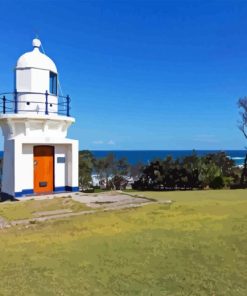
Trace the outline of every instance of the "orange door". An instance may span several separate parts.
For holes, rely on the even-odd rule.
[[[52,146],[35,146],[34,149],[34,191],[35,193],[39,193],[52,192],[54,189],[54,147]]]

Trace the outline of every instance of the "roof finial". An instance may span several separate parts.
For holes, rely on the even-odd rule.
[[[41,46],[41,42],[38,38],[34,38],[36,39],[33,39],[32,43],[33,47],[38,48]]]

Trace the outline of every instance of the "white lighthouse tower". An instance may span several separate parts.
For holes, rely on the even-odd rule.
[[[64,97],[58,95],[58,89],[57,68],[53,61],[39,50],[41,43],[39,39],[33,39],[33,45],[34,49],[30,52],[25,53],[18,59],[15,71],[15,90],[13,94],[1,94],[0,123],[4,138],[4,151],[2,185],[2,194],[7,196],[20,197],[30,194],[42,194],[54,192],[74,191],[78,191],[78,141],[66,138],[67,134],[67,130],[71,124],[75,122],[74,118],[70,117],[70,96]]]

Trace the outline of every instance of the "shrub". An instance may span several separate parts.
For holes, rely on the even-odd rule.
[[[247,188],[247,184],[234,183],[230,185],[230,189],[246,189]]]
[[[225,187],[229,188],[232,186],[230,185],[234,183],[234,178],[232,177],[223,177]]]
[[[88,189],[81,191],[84,193],[94,193],[94,188],[88,188]]]
[[[223,188],[225,184],[224,185],[224,180],[222,176],[218,176],[216,177],[211,181],[209,186],[211,187],[209,188],[216,189],[221,189]]]

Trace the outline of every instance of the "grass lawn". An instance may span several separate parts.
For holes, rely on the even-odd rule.
[[[139,193],[158,200],[171,199],[175,201],[171,206],[164,204],[153,204],[138,208],[112,212],[99,212],[92,215],[75,217],[66,220],[54,221],[31,225],[27,228],[20,226],[0,231],[0,249],[1,255],[0,272],[1,276],[0,287],[0,295],[132,295],[206,295],[214,296],[223,295],[247,295],[247,191],[242,190],[230,191],[216,191],[170,192],[145,192]],[[17,203],[16,207],[20,206],[26,203]]]
[[[36,217],[36,213],[49,211],[56,210],[63,210],[67,209],[76,212],[91,209],[86,206],[67,197],[62,198],[58,198],[42,200],[31,200],[23,202],[8,202],[0,203],[0,216],[9,221],[22,219],[26,219]]]

